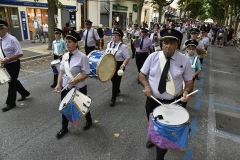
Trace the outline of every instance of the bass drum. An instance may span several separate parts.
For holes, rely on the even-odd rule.
[[[104,51],[94,50],[88,55],[90,67],[90,77],[99,79],[102,82],[106,82],[110,80],[113,76],[116,70],[116,61],[114,55],[110,54],[104,54]]]

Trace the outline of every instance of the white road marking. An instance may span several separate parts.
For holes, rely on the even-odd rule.
[[[212,71],[222,73],[235,75],[240,76],[240,74],[236,74],[229,72],[220,71],[216,70],[212,70]]]

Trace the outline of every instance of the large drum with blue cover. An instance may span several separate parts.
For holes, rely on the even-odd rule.
[[[175,105],[163,105],[155,108],[151,116],[149,122],[150,120],[148,131],[148,137],[154,144],[160,148],[165,149],[174,149],[185,150],[187,147],[188,142],[189,122],[189,114],[186,109],[178,105],[174,104]]]
[[[104,51],[94,50],[88,55],[90,67],[90,73],[89,77],[94,78],[96,78],[102,82],[106,82],[110,80],[113,76],[116,70],[116,61],[114,55],[110,54],[104,54]]]

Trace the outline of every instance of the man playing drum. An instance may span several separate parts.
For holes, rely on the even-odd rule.
[[[149,114],[152,113],[155,107],[160,105],[150,97],[153,96],[157,99],[164,104],[168,104],[183,96],[181,101],[185,103],[181,106],[186,107],[186,103],[191,98],[186,95],[192,90],[193,86],[191,67],[191,65],[187,57],[186,57],[181,53],[176,50],[178,46],[179,41],[182,37],[182,34],[178,31],[174,29],[165,29],[160,32],[162,39],[162,45],[163,51],[159,51],[155,52],[148,56],[143,66],[139,75],[139,80],[144,88],[144,93],[147,97],[145,108],[146,108],[147,117],[149,120]],[[164,157],[167,152],[167,149],[162,149],[156,146],[157,150],[157,160],[164,160]],[[155,145],[149,140],[146,145],[147,149],[152,147]],[[182,86],[183,80],[185,83],[185,91],[182,90]]]
[[[6,102],[7,106],[3,108],[2,109],[3,112],[10,110],[15,107],[16,107],[16,103],[17,91],[22,97],[17,101],[21,101],[26,100],[24,99],[30,95],[30,94],[22,85],[18,79],[18,77],[20,69],[20,62],[19,58],[23,56],[23,53],[20,45],[17,39],[13,36],[8,33],[8,23],[4,21],[0,20],[0,38],[1,36],[0,43],[1,47],[0,48],[4,54],[0,57],[6,57],[4,58],[0,58],[0,66],[4,65],[8,73],[11,77],[11,81],[9,83],[8,94]]]
[[[87,83],[86,79],[88,78],[90,72],[89,67],[89,62],[87,56],[83,53],[78,50],[78,43],[81,39],[77,32],[72,31],[69,31],[65,38],[66,40],[67,50],[68,48],[69,53],[64,54],[61,63],[60,67],[60,71],[58,79],[58,83],[54,91],[59,93],[61,89],[67,85],[69,86],[61,92],[61,101],[73,87],[81,92],[86,95],[87,93]],[[58,132],[56,136],[58,139],[62,137],[67,133],[68,133],[68,122],[69,122],[65,115],[62,114],[62,129]],[[92,119],[91,117],[90,110],[86,115],[86,124],[83,128],[84,131],[89,129],[92,123]],[[66,67],[74,77],[80,73],[82,75],[77,78],[71,79],[68,75]],[[68,66],[67,67],[66,62],[68,62]]]

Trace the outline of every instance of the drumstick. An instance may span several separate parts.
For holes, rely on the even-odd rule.
[[[67,88],[69,84],[65,85],[64,88],[59,92],[61,92]],[[80,73],[75,77],[72,79],[74,80],[80,75],[82,74]]]
[[[154,97],[151,95],[151,99],[152,98],[157,102],[162,105],[165,105],[159,101]]]
[[[196,90],[192,92],[187,95],[187,97],[192,95],[193,94],[197,93],[199,91],[197,90]],[[175,101],[170,104],[167,105],[170,105],[175,104],[176,103],[180,101],[181,101],[182,98],[179,99]]]

